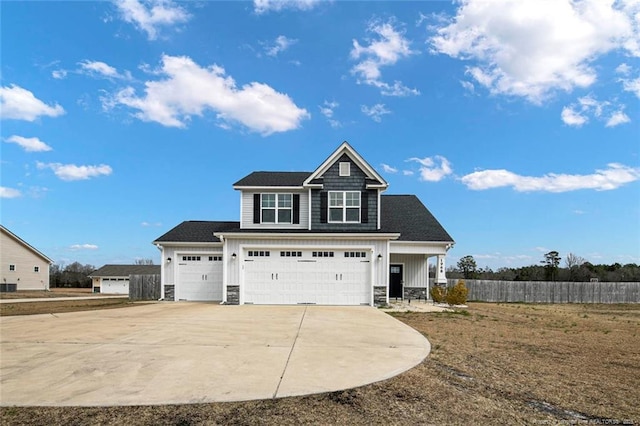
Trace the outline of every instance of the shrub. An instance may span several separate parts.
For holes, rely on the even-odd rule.
[[[466,303],[467,301],[468,290],[465,285],[463,280],[459,280],[457,284],[451,288],[447,289],[446,296],[446,302],[450,305],[461,305]]]
[[[437,285],[433,285],[430,291],[430,292],[432,299],[435,303],[442,303],[445,301],[446,295],[446,288],[442,286]]]

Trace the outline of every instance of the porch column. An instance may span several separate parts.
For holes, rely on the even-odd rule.
[[[447,280],[445,272],[446,268],[445,263],[445,255],[437,255],[437,262],[436,269],[435,284],[440,285],[447,286]]]

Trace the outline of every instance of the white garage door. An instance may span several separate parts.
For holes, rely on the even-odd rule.
[[[178,263],[177,280],[175,290],[177,300],[204,301],[217,301],[222,300],[222,255],[196,254],[178,255]]]
[[[305,303],[329,305],[351,305],[370,304],[370,272],[371,268],[369,251],[352,250],[346,251],[327,250],[323,251],[305,250],[247,250],[245,254],[244,269],[244,303],[265,304],[298,304]]]
[[[129,280],[124,278],[103,278],[100,290],[101,293],[110,294],[129,294]]]

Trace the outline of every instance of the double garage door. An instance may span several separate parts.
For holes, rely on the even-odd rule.
[[[358,250],[245,250],[243,270],[244,303],[265,304],[282,304],[369,305],[371,301],[371,252]]]
[[[177,284],[175,290],[175,296],[176,300],[204,301],[218,301],[222,300],[222,255],[200,254],[182,254],[178,255],[177,274]]]

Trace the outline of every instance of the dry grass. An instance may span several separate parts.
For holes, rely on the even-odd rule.
[[[87,296],[98,297],[102,295],[99,293],[92,293],[92,288],[54,288],[49,291],[39,290],[24,290],[13,292],[4,292],[0,293],[0,299],[19,299],[42,298],[75,297],[85,297]]]
[[[30,315],[37,314],[51,314],[101,309],[119,308],[137,305],[129,301],[125,296],[125,298],[78,300],[72,300],[56,301],[56,300],[37,302],[4,303],[0,304],[0,316]]]
[[[424,362],[411,370],[386,381],[350,390],[309,396],[248,402],[163,406],[85,408],[5,407],[0,410],[0,421],[3,425],[32,424],[64,425],[112,424],[155,425],[276,424],[280,425],[321,424],[359,425],[382,424],[420,425],[520,424],[638,424],[640,418],[640,305],[552,305],[484,304],[475,303],[459,313],[399,313],[394,316],[425,334],[432,343],[432,353]]]

